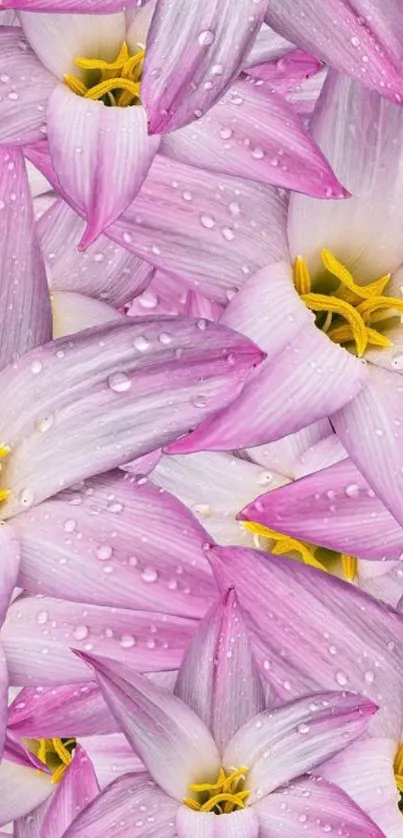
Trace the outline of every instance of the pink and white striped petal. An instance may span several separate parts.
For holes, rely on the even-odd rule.
[[[91,760],[81,745],[77,743],[72,761],[56,788],[41,827],[40,838],[61,838],[74,819],[99,793],[99,787]]]
[[[1,87],[0,110],[0,144],[20,145],[41,140],[46,134],[46,108],[48,100],[58,81],[44,67],[22,34],[20,27],[0,26],[0,79]]]
[[[224,817],[216,817],[214,813],[192,811],[189,807],[183,806],[178,809],[176,823],[178,838],[214,838],[260,838],[260,826],[257,814],[252,808],[232,812]]]

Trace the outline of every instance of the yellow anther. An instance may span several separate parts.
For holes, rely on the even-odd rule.
[[[393,346],[393,342],[385,335],[378,332],[374,329],[367,327],[368,345],[377,346],[383,348],[389,348]]]
[[[185,797],[182,802],[190,808],[196,811],[200,811],[201,807],[201,804],[194,800],[193,798]]]
[[[10,490],[2,489],[0,489],[0,503],[4,502],[10,495]]]
[[[71,761],[71,755],[67,748],[65,742],[64,744],[60,738],[54,738],[50,741],[52,741],[52,745],[54,750],[61,760],[64,765],[69,765]],[[70,743],[74,740],[69,740]]]
[[[403,301],[396,298],[383,296],[376,297],[372,297],[369,299],[364,301],[357,306],[357,310],[363,319],[366,320],[369,318],[376,312],[387,310],[396,310],[403,314]]]
[[[295,262],[294,273],[294,281],[295,287],[299,295],[301,295],[309,293],[311,289],[311,281],[309,271],[307,265],[305,261],[302,257],[298,256]]]
[[[135,81],[139,80],[140,76],[141,76],[142,66],[145,54],[145,50],[142,50],[137,53],[128,59],[124,66],[122,70],[122,78],[131,78]]]
[[[234,809],[245,808],[244,801],[249,795],[249,790],[235,794],[225,793],[218,794],[211,798],[201,806],[200,811],[203,812],[210,812],[216,805],[223,803],[228,803],[232,804],[231,811]]]
[[[11,448],[8,446],[0,446],[0,459],[5,457],[9,455],[11,451]]]
[[[69,74],[65,74],[63,78],[68,87],[76,94],[80,96],[85,96],[87,89],[86,85],[78,78],[74,76]]]
[[[76,65],[84,69],[89,70],[112,71],[117,71],[122,69],[129,59],[129,54],[126,41],[125,43],[124,41],[118,55],[114,61],[110,62],[98,58],[90,59],[83,57],[78,57],[74,59]]]
[[[387,285],[390,279],[390,274],[366,285],[360,285],[354,281],[353,276],[343,264],[339,262],[331,251],[324,249],[321,254],[324,267],[355,295],[362,299],[367,299],[373,296],[381,294]]]
[[[329,311],[342,317],[348,322],[352,330],[355,343],[356,343],[357,353],[360,357],[364,354],[368,341],[364,320],[355,308],[350,304],[333,296],[328,296],[323,294],[309,293],[300,296],[309,309],[315,312],[327,312]]]
[[[119,90],[124,90],[131,93],[131,99],[135,98],[139,98],[140,90],[140,84],[124,78],[114,78],[101,82],[85,92],[85,98],[95,100],[102,98],[105,95],[112,91]]]
[[[61,779],[72,760],[74,748],[76,743],[74,739],[67,739],[54,738],[50,739],[30,739],[26,740],[26,744],[29,749],[43,764],[49,771],[51,775],[51,783],[58,783]]]
[[[271,548],[271,552],[276,555],[283,555],[288,553],[297,552],[300,556],[303,563],[321,570],[327,572],[326,568],[315,556],[313,552],[315,548],[311,548],[301,541],[290,536],[279,533],[276,531],[254,522],[246,521],[242,522],[245,529],[261,537],[273,540],[276,542],[273,548]]]
[[[341,562],[344,576],[346,580],[351,582],[354,581],[357,575],[357,558],[354,557],[348,554],[341,554]]]
[[[189,789],[192,791],[199,792],[211,791],[212,790],[221,789],[226,779],[226,775],[223,769],[221,767],[219,774],[217,782],[213,784],[209,783],[195,784],[189,785]]]

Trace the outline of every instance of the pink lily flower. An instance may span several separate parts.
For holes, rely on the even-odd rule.
[[[372,702],[350,693],[317,693],[273,710],[267,707],[264,691],[234,594],[230,592],[204,619],[179,671],[173,696],[125,667],[105,658],[84,656],[93,667],[103,695],[129,741],[146,766],[147,773],[135,776],[129,774],[110,785],[79,815],[66,832],[65,838],[93,838],[110,833],[122,837],[133,822],[140,838],[157,833],[165,838],[214,835],[276,838],[287,827],[310,822],[312,835],[322,835],[324,828],[340,829],[347,822],[350,835],[381,838],[382,834],[375,824],[335,786],[302,775],[323,763],[362,735],[375,708]]]
[[[235,585],[261,671],[281,702],[295,698],[315,689],[352,689],[376,702],[381,708],[369,725],[368,733],[363,740],[352,745],[347,753],[331,760],[326,768],[316,772],[342,787],[373,819],[388,838],[400,838],[402,827],[402,815],[398,808],[400,798],[403,746],[403,675],[401,665],[403,637],[403,624],[401,616],[351,585],[327,574],[284,557],[266,555],[261,552],[240,547],[214,547],[208,553],[220,590],[225,591],[229,585]]]
[[[259,86],[252,79],[240,78],[217,102],[206,117],[193,126],[171,134],[160,144],[160,137],[148,133],[150,115],[147,103],[147,78],[143,70],[152,54],[152,26],[148,38],[147,32],[153,8],[152,3],[142,8],[112,15],[67,15],[19,13],[23,31],[17,27],[0,27],[0,75],[4,94],[0,102],[0,142],[25,144],[37,141],[47,134],[58,187],[72,205],[80,209],[87,219],[87,225],[79,246],[86,247],[130,205],[144,182],[157,152],[213,171],[303,190],[318,196],[344,198],[347,193],[334,176],[327,162],[291,106],[267,85]],[[21,77],[20,66],[22,58],[30,73]],[[181,97],[187,109],[191,99],[181,89]],[[152,77],[152,91],[158,87],[155,72]],[[244,0],[255,6],[257,0]]]
[[[188,439],[181,440],[169,450],[176,453],[200,450],[242,448],[274,440],[326,416],[330,418],[338,437],[368,483],[399,522],[403,523],[403,450],[401,430],[402,303],[399,274],[403,259],[400,215],[396,210],[402,195],[401,139],[403,128],[403,112],[345,77],[330,73],[314,114],[314,134],[354,197],[341,205],[328,201],[325,206],[305,197],[291,195],[288,224],[291,263],[273,265],[255,276],[230,303],[221,321],[254,338],[267,352],[267,360],[231,410],[223,413]],[[256,311],[265,313],[256,318]]]
[[[403,19],[399,0],[373,0],[369,9],[361,0],[330,0],[325,4],[319,0],[276,2],[264,0],[228,0],[224,3],[204,1],[195,4],[182,0],[169,3],[165,0],[157,0],[150,33],[150,52],[145,65],[145,101],[153,131],[167,131],[191,121],[215,102],[238,73],[255,39],[264,15],[268,24],[292,43],[393,100],[401,103],[403,94],[401,75],[401,43],[403,32]],[[2,0],[1,8],[16,8],[34,11],[56,12],[106,13],[133,6],[128,0]]]

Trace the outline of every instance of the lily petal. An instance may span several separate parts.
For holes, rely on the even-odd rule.
[[[322,838],[323,833],[343,834],[347,822],[349,835],[353,838],[386,838],[383,834],[364,812],[337,786],[317,778],[305,777],[281,790],[271,794],[255,805],[260,827],[259,838],[284,838],[285,835],[292,834],[293,838],[305,838],[308,829],[310,838]],[[354,769],[361,772],[361,764]],[[348,754],[352,753],[349,747]],[[348,760],[347,754],[344,759]]]
[[[275,442],[247,449],[248,456],[255,462],[261,464],[268,469],[272,469],[294,479],[300,463],[312,449],[316,449],[319,443],[331,433],[331,427],[329,421],[325,419],[310,425],[300,431],[285,437]],[[307,473],[314,470],[310,469]]]
[[[352,76],[363,84],[396,102],[402,101],[401,60],[400,38],[403,32],[403,21],[400,4],[394,0],[382,5],[376,3],[370,14],[366,0],[341,0],[329,0],[324,4],[309,0],[275,0],[268,4],[265,21],[282,35],[308,52],[312,53],[341,72]]]
[[[181,806],[178,811],[176,823],[178,838],[187,838],[191,836],[195,838],[258,838],[260,834],[260,826],[257,814],[252,808],[232,812],[229,816],[217,818],[214,813],[192,811],[188,806]]]
[[[141,89],[142,99],[149,115],[151,132],[159,133],[177,129],[198,117],[216,102],[231,82],[239,73],[261,25],[268,0],[201,0],[195,5],[183,0],[178,0],[173,4],[165,0],[159,1],[153,17],[148,35],[146,56]]]
[[[147,679],[110,659],[79,653],[94,669],[97,680],[107,703],[133,748],[143,761],[152,777],[165,792],[180,801],[189,793],[189,784],[200,782],[215,782],[220,766],[220,758],[214,740],[203,722],[190,707],[168,692],[154,685]]]
[[[347,458],[338,463],[259,497],[241,511],[238,519],[253,521],[303,540],[343,553],[374,560],[397,559],[403,552],[403,528],[398,524],[361,475],[351,459]]]
[[[3,241],[0,257],[0,274],[2,278],[0,296],[1,327],[0,332],[0,367],[4,367],[21,355],[51,338],[51,312],[45,268],[36,234],[32,202],[22,153],[19,149],[8,147],[0,147],[0,203]]]
[[[5,517],[38,502],[76,481],[98,472],[124,463],[160,447],[227,404],[238,394],[248,370],[261,359],[261,352],[243,337],[221,326],[207,321],[148,317],[130,321],[106,324],[48,344],[23,356],[18,362],[0,372],[0,387],[7,409],[0,425],[0,439],[12,449],[7,464],[7,488],[12,492],[2,511]]]
[[[311,322],[286,347],[283,352],[271,360],[270,355],[260,368],[250,376],[241,394],[230,407],[199,427],[196,431],[168,446],[165,450],[171,453],[187,453],[203,449],[215,450],[247,448],[276,440],[301,429],[332,414],[334,405],[349,402],[360,391],[367,376],[367,370],[362,362],[332,341]]]
[[[76,203],[83,207],[88,218],[88,224],[79,246],[83,249],[93,242],[131,203],[144,181],[159,145],[159,138],[149,138],[147,132],[147,116],[144,107],[108,108],[102,102],[88,100],[78,96],[67,88],[60,85],[52,93],[48,108],[48,131],[50,151],[57,176],[64,191]]]
[[[117,723],[107,707],[97,685],[92,682],[86,682],[48,687],[26,687],[21,689],[17,697],[9,708],[8,721],[8,728],[16,737],[41,738],[51,738],[55,736],[61,738],[82,737],[89,737],[93,734],[104,735],[116,732],[118,728]]]
[[[403,505],[402,501],[403,483],[403,436],[401,427],[401,416],[403,401],[403,383],[400,375],[374,366],[370,364],[367,384],[351,403],[347,404],[332,417],[332,422],[340,440],[368,483],[399,523],[403,526]]]
[[[75,57],[101,57],[106,60],[113,60],[118,53],[126,33],[126,21],[123,11],[113,15],[89,14],[38,14],[39,9],[34,9],[35,1],[29,3],[29,9],[37,13],[20,12],[19,18],[27,39],[45,67],[62,81],[65,74],[77,74],[77,67],[74,61]],[[66,8],[67,3],[62,2],[48,2],[47,12],[59,11],[64,12],[73,10]],[[14,8],[24,8],[17,3],[13,4]],[[87,11],[84,6],[81,11]]]
[[[25,597],[11,604],[0,634],[7,661],[10,683],[17,686],[39,683],[45,685],[91,681],[91,671],[71,651],[71,647],[103,653],[118,661],[125,661],[136,670],[145,671],[177,669],[189,640],[197,626],[196,621],[159,614],[80,604],[48,598]]]
[[[340,185],[325,159],[291,106],[269,86],[259,85],[247,80],[238,80],[221,100],[209,111],[208,115],[178,132],[174,132],[162,139],[161,152],[186,163],[195,163],[202,168],[276,185],[321,197],[343,198],[348,194]]]
[[[309,198],[295,195],[290,198],[289,239],[292,256],[302,255],[308,262],[314,279],[322,269],[321,248],[330,249],[352,272],[356,280],[367,283],[393,271],[403,262],[403,223],[394,207],[399,206],[403,195],[403,108],[399,108],[345,76],[331,71],[327,77],[312,122],[313,135],[343,184],[353,196],[347,201],[322,203]],[[338,131],[332,130],[337,123]]]
[[[7,707],[9,682],[8,671],[6,659],[2,645],[0,644],[0,760],[3,753],[6,736],[7,726]]]
[[[72,490],[61,494],[14,518],[15,531],[20,539],[22,559],[19,584],[27,591],[100,605],[147,610],[196,618],[202,617],[216,596],[216,588],[202,546],[208,539],[207,533],[195,520],[187,508],[167,492],[143,481],[138,484],[132,475],[118,471],[95,478]]]
[[[119,776],[130,773],[144,773],[144,765],[140,759],[135,755],[132,748],[123,733],[118,732],[107,735],[96,735],[84,737],[80,737],[80,743],[84,748],[94,767],[97,779],[102,789],[115,780]]]
[[[98,299],[117,308],[130,301],[138,294],[146,288],[153,275],[153,267],[142,261],[104,236],[100,236],[95,244],[89,246],[85,252],[79,252],[77,245],[84,232],[85,223],[64,200],[58,199],[48,211],[43,214],[37,225],[42,251],[48,267],[49,283],[52,290],[76,292]]]
[[[374,701],[381,708],[371,722],[371,732],[399,738],[402,729],[403,711],[401,700],[403,675],[398,663],[402,653],[403,627],[401,617],[348,583],[288,558],[264,555],[260,552],[243,548],[223,548],[213,547],[208,554],[221,590],[234,586],[251,632],[252,646],[262,664],[263,675],[283,698],[306,694],[315,689],[345,689],[354,690]],[[300,651],[301,637],[304,644],[304,656]],[[255,633],[260,632],[260,641]]]
[[[61,838],[73,820],[79,813],[99,793],[99,788],[91,761],[82,746],[77,743],[72,761],[55,791],[41,827],[41,838]]]
[[[135,820],[143,820],[141,838],[176,838],[175,819],[178,803],[155,786],[147,773],[140,776],[127,774],[111,784],[87,807],[82,811],[64,834],[63,838],[104,838],[108,835],[112,835],[116,838],[124,838],[130,834]]]
[[[41,140],[46,132],[46,118],[45,113],[47,102],[56,84],[56,80],[43,66],[23,36],[19,27],[0,26],[0,74],[1,88],[0,111],[0,143],[17,145]],[[31,83],[26,85],[28,77]]]
[[[2,6],[9,8],[22,9],[28,9],[34,11],[41,11],[58,13],[77,12],[81,14],[88,13],[95,13],[99,15],[115,12],[121,9],[125,9],[127,5],[127,0],[2,0]],[[139,0],[140,3],[145,3],[149,0]]]
[[[243,623],[235,592],[230,590],[218,604],[213,606],[204,619],[187,651],[180,667],[174,693],[191,707],[204,722],[211,732],[220,752],[223,752],[231,738],[248,719],[265,708],[265,695],[257,666],[251,652],[249,638]]]
[[[295,49],[295,45],[288,41],[267,25],[263,23],[260,29],[252,47],[244,63],[244,70],[264,62],[274,61],[280,59],[291,51]]]
[[[54,788],[50,781],[50,775],[43,772],[38,772],[32,767],[27,767],[14,763],[7,759],[3,759],[0,766],[0,825],[2,826],[29,813],[49,797]]]
[[[53,327],[53,335],[55,339],[74,334],[87,328],[93,327],[124,319],[124,314],[118,311],[105,303],[74,292],[53,292],[51,296]]]
[[[365,731],[373,714],[378,708],[372,702],[351,693],[316,693],[285,705],[273,711],[265,711],[247,721],[235,734],[227,746],[223,758],[224,766],[248,766],[247,786],[252,790],[248,802],[252,803],[319,765],[345,748]]]

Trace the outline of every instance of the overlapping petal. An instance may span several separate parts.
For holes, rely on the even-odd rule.
[[[0,825],[3,826],[11,821],[28,814],[48,798],[52,790],[49,775],[35,770],[33,766],[29,767],[17,764],[5,758],[0,764]]]
[[[72,821],[90,802],[99,792],[99,788],[92,764],[87,754],[80,744],[77,743],[72,761],[56,789],[46,813],[41,828],[41,838],[58,838],[64,835],[65,831],[70,825]]]
[[[190,4],[185,0],[159,0],[149,30],[141,93],[150,118],[150,128],[154,133],[176,129],[198,117],[215,103],[230,83],[239,73],[261,25],[268,0],[200,0],[195,4]]]
[[[213,813],[196,812],[183,805],[178,811],[176,823],[178,838],[186,838],[190,835],[194,838],[258,838],[260,834],[260,826],[257,814],[254,810],[249,808],[232,812],[229,816],[217,818]]]

